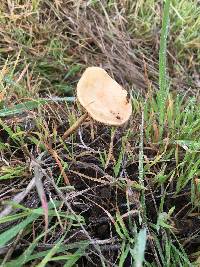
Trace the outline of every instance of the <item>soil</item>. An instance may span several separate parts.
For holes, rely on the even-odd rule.
[[[131,123],[124,128],[118,128],[116,131],[113,146],[112,156],[105,170],[100,161],[99,153],[104,151],[109,151],[111,136],[110,138],[111,128],[92,122],[89,120],[82,124],[79,130],[66,140],[67,150],[52,142],[52,147],[57,153],[68,165],[68,170],[65,174],[69,177],[70,185],[74,188],[72,192],[68,192],[64,194],[68,199],[68,203],[75,214],[83,216],[85,221],[84,229],[85,233],[81,227],[73,226],[72,225],[66,237],[66,244],[85,240],[89,240],[87,234],[92,240],[96,240],[96,246],[99,246],[102,254],[110,266],[114,266],[120,250],[120,243],[115,225],[116,221],[114,220],[116,213],[120,214],[123,218],[123,222],[130,236],[134,235],[134,226],[139,224],[139,211],[142,212],[140,203],[141,191],[133,187],[134,183],[138,183],[138,160],[139,149],[136,141],[138,137],[136,134],[129,135],[129,138],[124,142],[122,137],[125,136],[128,128],[138,129],[137,120]],[[198,250],[198,244],[199,240],[195,236],[200,230],[198,217],[187,217],[187,211],[192,207],[187,205],[190,201],[190,187],[185,187],[178,195],[174,194],[175,190],[175,186],[172,181],[166,195],[164,209],[166,211],[175,206],[175,211],[176,217],[171,217],[170,222],[178,239],[188,252],[193,252]],[[145,194],[145,199],[148,222],[156,224],[158,210],[163,193],[160,188],[154,184],[152,175],[147,175],[144,186],[146,187]],[[6,193],[3,200],[12,198],[18,190],[25,188],[33,174],[27,169],[27,173],[22,181],[20,177],[14,181],[6,180],[1,186],[1,193],[6,188],[15,187],[15,191]],[[16,148],[15,142],[12,143],[10,152],[3,157],[14,165],[18,162],[27,164],[27,156],[24,149]],[[60,170],[51,154],[46,153],[41,162],[41,167],[48,172],[50,171],[55,182],[60,174]],[[79,260],[78,266],[100,266],[101,264],[95,247],[91,244],[87,251],[87,256]],[[37,247],[37,251],[42,251],[47,248],[52,247],[62,232],[59,226],[54,233],[49,233],[45,244],[41,242]],[[59,200],[63,200],[49,180],[45,178],[43,184],[48,202],[50,199]],[[40,206],[40,202],[36,191],[34,188],[21,204],[29,208],[36,208]],[[14,257],[20,254],[34,238],[33,234],[27,233],[20,241],[13,254]],[[152,229],[148,234],[148,238],[146,256],[148,260],[154,259],[154,252],[151,242],[153,235]],[[119,173],[116,178],[113,169],[118,159],[122,146],[126,147],[122,160]],[[146,158],[154,158],[158,150],[144,143],[144,153]],[[28,144],[27,148],[36,159],[40,152],[38,148],[32,144]],[[34,231],[44,226],[43,220],[39,220],[34,222]],[[1,224],[1,230],[6,230],[20,221],[16,222]],[[70,126],[63,123],[57,128],[60,135],[64,133],[65,129]],[[33,119],[32,127],[27,133],[27,137],[35,132],[35,124]],[[6,142],[9,138],[7,133],[2,128],[1,136]],[[55,126],[56,120],[52,119],[48,122],[50,132],[53,124]],[[167,166],[169,171],[174,168],[175,163],[171,162]],[[127,257],[125,266],[130,266],[131,257]],[[64,203],[61,210],[67,212],[68,208]],[[53,218],[49,223],[50,226],[54,224]],[[49,119],[49,111],[43,114],[44,118],[47,113]],[[161,166],[154,166],[154,171]],[[178,241],[174,237],[174,245]],[[22,129],[24,125],[20,119]],[[48,266],[55,266],[50,262]],[[195,209],[193,213],[199,212]],[[161,239],[164,235],[160,234]],[[16,124],[14,121],[13,128]]]

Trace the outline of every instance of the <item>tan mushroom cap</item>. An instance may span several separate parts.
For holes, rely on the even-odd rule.
[[[124,124],[129,119],[132,112],[132,106],[130,101],[127,95],[127,91],[122,88],[118,83],[109,76],[105,70],[99,67],[90,67],[85,70],[77,85],[77,97],[80,103],[86,110],[93,119],[100,122],[108,125],[119,126]]]

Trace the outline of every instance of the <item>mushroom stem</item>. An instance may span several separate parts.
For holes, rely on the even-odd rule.
[[[66,130],[62,137],[63,141],[64,140],[75,131],[78,129],[82,122],[84,122],[88,116],[88,113],[84,113],[70,128]]]

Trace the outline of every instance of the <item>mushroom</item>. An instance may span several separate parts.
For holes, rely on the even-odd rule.
[[[129,95],[126,90],[121,87],[116,81],[109,76],[105,70],[99,67],[88,67],[83,74],[79,81],[77,85],[77,98],[81,105],[85,109],[86,113],[80,117],[74,125],[64,133],[63,138],[64,139],[69,136],[72,132],[76,130],[83,121],[89,116],[96,121],[107,125],[116,126],[121,126],[128,121],[131,115],[132,111],[132,107]]]

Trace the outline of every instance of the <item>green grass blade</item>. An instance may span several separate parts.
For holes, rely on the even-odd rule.
[[[166,62],[167,44],[167,40],[169,24],[169,18],[170,2],[171,2],[170,0],[166,0],[165,2],[163,14],[162,26],[160,42],[159,59],[159,88],[162,93],[165,94],[166,86],[166,80],[167,82],[166,75],[167,75],[166,70]]]
[[[125,242],[123,242],[121,248],[121,253],[119,263],[119,267],[123,267],[124,265],[124,263],[127,257],[130,250],[130,249],[129,245],[126,245]]]
[[[138,168],[139,174],[139,183],[141,187],[142,188],[146,188],[144,186],[144,151],[144,113],[142,110],[142,118],[140,128],[140,135],[139,152],[139,164]],[[141,199],[142,215],[142,219],[140,215],[140,218],[141,224],[143,219],[145,223],[147,221],[146,216],[146,210],[145,197],[145,193],[144,189],[142,189],[141,192]]]
[[[28,264],[27,263],[36,259],[42,259],[47,256],[47,255],[51,250],[52,249],[47,249],[47,250],[34,253],[33,252],[39,241],[43,236],[44,238],[45,233],[43,233],[34,240],[30,245],[23,253],[20,257],[15,260],[11,260],[10,262],[6,263],[4,267],[9,267],[18,266],[16,267],[24,266],[24,264]],[[74,250],[80,247],[86,247],[90,244],[88,243],[90,242],[86,241],[81,242],[73,243],[66,245],[61,244],[57,250],[56,253],[62,253],[66,254],[64,256],[69,258],[70,260],[71,258],[71,253],[70,255],[66,255],[67,251]],[[54,260],[59,260],[59,256],[56,256],[51,258],[52,262]],[[54,225],[51,229],[47,230],[49,231],[54,230],[56,225]]]
[[[54,245],[56,246],[52,247],[52,248],[48,253],[43,259],[37,266],[38,267],[45,267],[47,263],[51,260],[52,256],[56,253],[65,237],[65,235],[58,241],[60,242],[56,242],[58,243]]]
[[[1,234],[0,235],[0,247],[2,247],[19,233],[19,231],[23,229],[29,224],[40,216],[44,214],[42,208],[38,208],[33,210],[32,209],[32,214],[20,223],[10,229],[6,231]],[[57,207],[60,203],[59,201],[55,201],[54,203]],[[52,203],[49,203],[48,206],[49,209],[52,209]]]
[[[165,2],[163,14],[162,26],[160,42],[159,59],[159,90],[157,98],[159,110],[159,122],[161,127],[160,132],[160,137],[162,136],[163,132],[163,127],[165,115],[165,109],[167,96],[168,90],[167,80],[166,63],[167,43],[168,30],[169,26],[169,16],[170,4],[170,0],[166,0]]]
[[[0,117],[4,117],[18,114],[22,113],[28,110],[31,110],[37,108],[41,105],[43,105],[55,100],[56,101],[65,101],[72,102],[74,101],[74,97],[64,97],[66,98],[56,99],[43,99],[27,101],[23,103],[17,104],[12,107],[4,108],[0,110]]]
[[[5,108],[0,110],[0,117],[4,117],[14,115],[19,114],[25,111],[30,110],[37,108],[42,104],[48,103],[45,101],[47,100],[41,100],[35,101],[37,100],[31,100],[33,101],[28,101],[23,103],[17,104],[12,107]]]
[[[145,249],[146,245],[147,236],[146,229],[141,229],[138,234],[137,237],[135,245],[133,251],[133,253],[135,264],[134,266],[137,267],[141,267],[143,266],[144,256]]]
[[[39,217],[39,215],[37,214],[33,214],[29,217],[28,217],[23,221],[15,226],[4,232],[0,235],[0,248],[2,247],[13,238],[23,229],[29,224],[33,221]]]
[[[31,213],[26,211],[18,214],[17,214],[6,216],[2,218],[0,218],[0,224],[8,222],[17,220],[27,216]]]
[[[16,259],[6,263],[4,267],[9,267],[16,266],[18,267],[25,266],[23,265],[33,259],[38,258],[40,258],[39,254],[38,257],[35,257],[35,253],[34,255],[30,255],[32,254],[40,239],[45,236],[45,232],[44,232],[35,239],[33,241],[29,246],[23,253],[22,255],[21,255]],[[54,225],[54,226],[49,229],[48,228],[48,232],[52,231],[56,226],[57,224]],[[42,257],[43,257],[48,253],[49,249],[48,251],[40,252],[38,253],[46,253],[46,254],[42,254],[41,258]],[[37,253],[36,254],[37,256]]]
[[[74,265],[79,259],[79,258],[83,256],[85,252],[85,250],[88,245],[89,244],[87,244],[83,246],[76,250],[76,251],[73,255],[73,257],[66,262],[64,266],[65,267],[72,267],[76,265]]]

